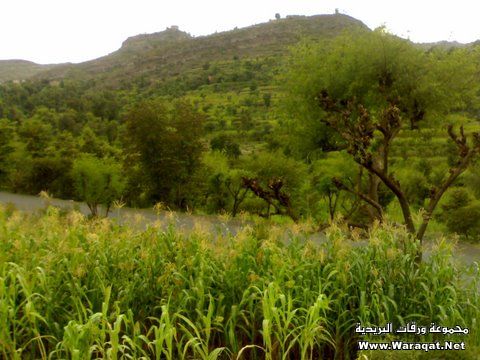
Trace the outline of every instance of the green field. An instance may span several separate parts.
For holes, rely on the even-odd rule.
[[[480,346],[480,332],[477,324],[480,313],[478,264],[468,270],[455,263],[448,244],[439,239],[429,259],[417,266],[413,260],[416,246],[403,231],[382,227],[373,229],[367,246],[352,248],[343,229],[334,227],[328,232],[328,241],[320,246],[304,241],[299,227],[292,227],[289,245],[278,240],[285,230],[260,223],[243,229],[238,235],[214,239],[200,228],[188,235],[179,235],[172,226],[167,232],[154,225],[143,231],[117,225],[106,219],[88,219],[76,212],[60,213],[56,208],[47,208],[42,215],[28,215],[3,206],[0,210],[0,352],[5,359],[86,359],[97,358],[120,359],[334,359],[413,358],[430,355],[434,358],[476,359]],[[408,352],[408,357],[395,357],[396,353],[357,353],[358,340],[389,341],[392,335],[363,337],[354,331],[357,323],[367,326],[383,326],[390,321],[397,327],[411,321],[428,326],[432,323],[453,327],[457,325],[471,329],[468,335],[402,335],[402,341],[464,341],[467,349],[459,354],[453,351]]]

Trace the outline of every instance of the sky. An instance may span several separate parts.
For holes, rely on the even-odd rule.
[[[23,59],[43,64],[67,62],[76,63],[100,57],[117,50],[125,39],[138,34],[158,32],[174,24],[195,37],[265,22],[274,18],[277,12],[283,17],[287,15],[303,15],[332,14],[336,10],[359,19],[372,29],[385,25],[390,32],[416,42],[455,41],[466,43],[480,39],[480,22],[478,18],[480,2],[473,0],[400,1],[380,0],[225,0],[171,0],[20,0],[0,0],[0,59]]]

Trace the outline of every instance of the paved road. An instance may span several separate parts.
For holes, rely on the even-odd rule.
[[[148,209],[144,209],[122,208],[111,211],[108,217],[115,218],[121,223],[127,223],[145,227],[149,224],[159,221],[163,224],[173,223],[177,229],[189,231],[198,226],[207,231],[213,234],[234,234],[247,224],[237,219],[223,219],[218,216],[212,216],[190,215],[182,213],[176,213],[162,212],[158,215],[155,211]],[[43,209],[49,204],[66,210],[75,209],[86,215],[90,213],[88,207],[83,203],[75,202],[71,200],[48,199],[27,195],[14,194],[5,192],[0,192],[0,203],[11,203],[18,209],[24,211],[35,211]],[[480,262],[480,245],[467,243],[461,243],[457,245],[455,254],[464,264],[471,264],[474,262]],[[315,241],[322,242],[325,238],[321,235],[311,235]],[[427,244],[424,253],[427,258],[429,253]],[[356,245],[366,244],[364,242],[357,242]],[[288,239],[287,234],[284,239]]]

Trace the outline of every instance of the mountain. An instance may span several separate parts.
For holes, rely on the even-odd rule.
[[[11,81],[20,81],[31,77],[42,72],[53,68],[59,65],[42,65],[34,63],[29,61],[21,60],[0,60],[0,82]]]
[[[417,43],[418,46],[423,48],[427,50],[436,48],[445,50],[463,48],[473,46],[475,46],[475,43],[470,43],[466,44],[464,43],[460,43],[456,41],[437,41],[439,42],[423,43]]]
[[[131,37],[124,41],[120,49],[101,58],[77,64],[64,64],[47,67],[31,63],[23,72],[17,71],[9,79],[23,79],[32,77],[38,79],[58,80],[66,78],[72,79],[89,80],[101,85],[116,88],[129,86],[133,83],[157,84],[193,71],[204,68],[210,63],[218,63],[222,66],[233,64],[236,60],[273,58],[287,53],[289,47],[303,38],[323,39],[333,37],[346,30],[368,31],[368,28],[362,22],[346,15],[336,14],[335,15],[293,16],[243,28],[195,38],[173,26],[161,32]],[[0,64],[0,73],[10,73],[3,70],[3,64]]]
[[[23,60],[0,60],[0,83],[11,80],[39,79],[54,80],[69,79],[90,81],[100,87],[123,88],[134,86],[159,88],[169,86],[175,83],[181,83],[188,89],[206,83],[211,84],[212,71],[207,71],[212,63],[216,70],[220,70],[222,80],[228,79],[238,65],[238,60],[242,61],[255,60],[271,67],[280,60],[290,47],[302,39],[326,39],[334,37],[345,30],[370,31],[361,21],[339,13],[330,15],[300,16],[291,16],[239,29],[199,37],[195,37],[173,26],[157,33],[136,35],[125,40],[119,50],[97,59],[77,64],[63,64],[41,65]],[[417,44],[426,49],[437,47],[446,48],[462,47],[472,45],[445,41],[433,43]]]

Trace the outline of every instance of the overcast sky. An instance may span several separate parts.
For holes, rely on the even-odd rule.
[[[274,18],[275,13],[280,13],[282,17],[289,15],[309,15],[333,13],[337,7],[340,12],[357,18],[373,29],[384,24],[391,32],[418,42],[430,42],[442,40],[469,42],[480,39],[480,2],[473,0],[402,1],[376,0],[240,0],[233,1],[195,0],[134,0],[0,0],[0,59],[24,59],[42,63],[79,62],[103,56],[118,49],[126,38],[137,34],[163,31],[167,26],[175,25],[195,36],[199,36],[264,22]]]

